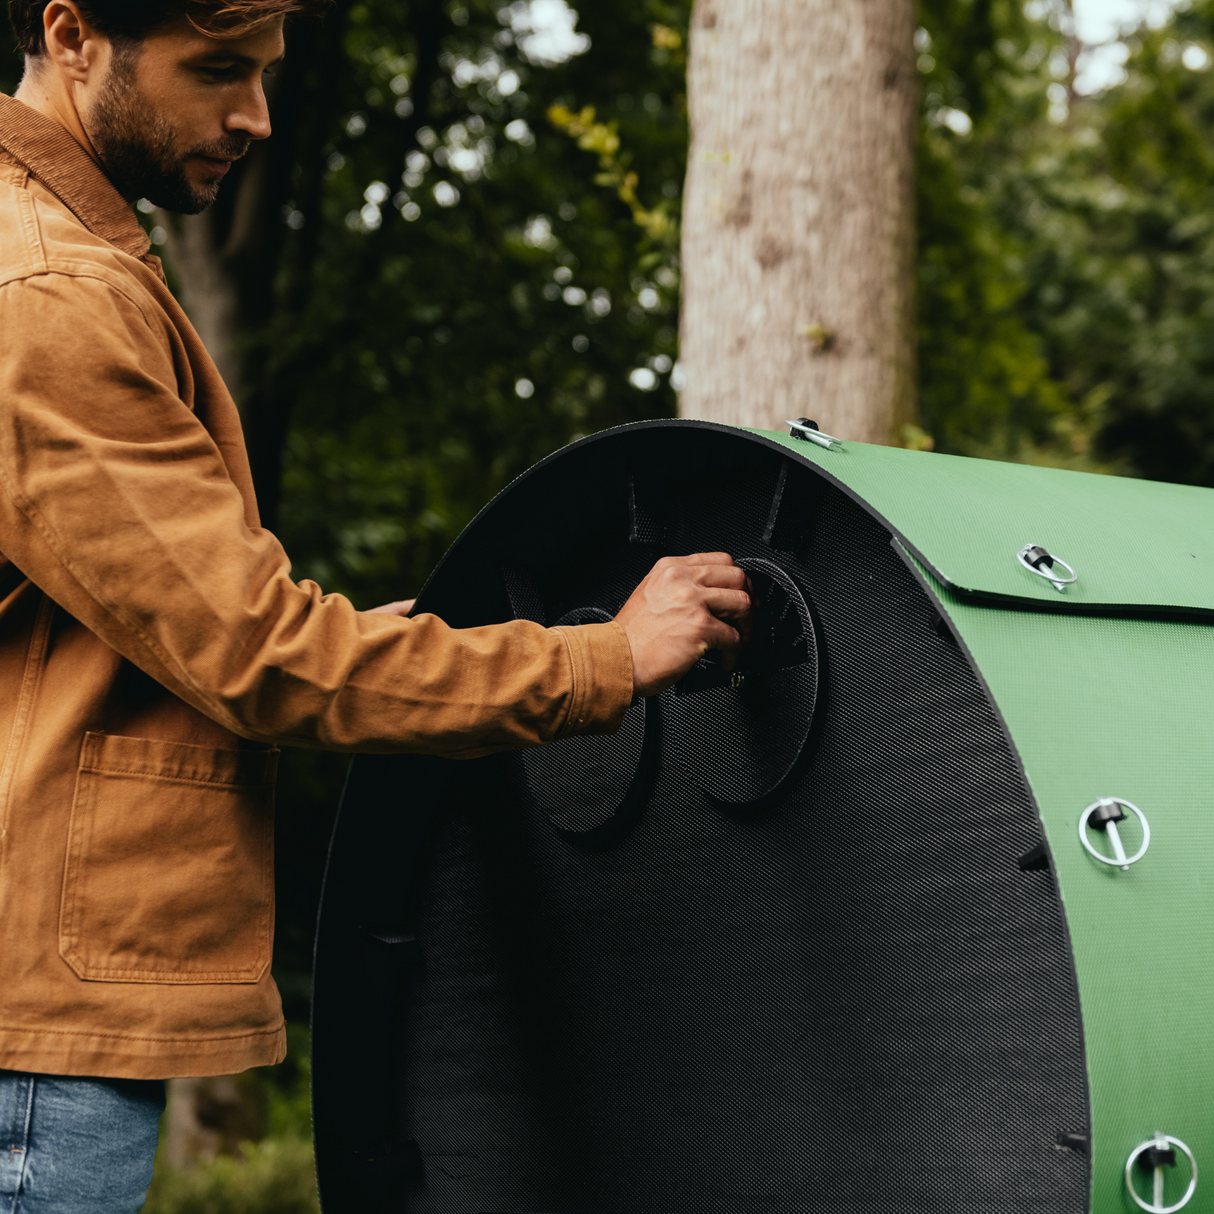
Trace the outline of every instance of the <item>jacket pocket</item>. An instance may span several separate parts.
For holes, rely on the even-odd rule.
[[[97,733],[85,734],[70,824],[60,915],[59,953],[82,980],[167,983],[255,983],[270,962],[273,924],[273,793],[277,750],[223,750]]]

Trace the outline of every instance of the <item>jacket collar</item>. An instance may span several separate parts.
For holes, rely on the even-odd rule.
[[[131,256],[143,259],[150,249],[149,239],[129,206],[100,167],[63,126],[13,98],[0,94],[0,145],[25,166],[29,173],[54,193],[89,231]]]

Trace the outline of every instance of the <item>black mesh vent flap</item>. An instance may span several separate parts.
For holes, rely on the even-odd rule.
[[[818,687],[818,648],[816,632],[804,594],[786,572],[771,561],[744,557],[735,558],[747,571],[759,606],[749,642],[734,671],[724,671],[718,653],[705,656],[682,681],[664,695],[667,746],[696,754],[696,761],[687,771],[709,797],[737,809],[760,807],[781,789],[805,756],[813,725]]]
[[[606,844],[620,835],[640,807],[658,744],[657,704],[638,696],[626,713],[619,729],[612,735],[573,736],[556,744],[523,752],[520,757],[526,780],[528,800],[546,811],[553,826],[568,837],[589,844]],[[610,622],[613,614],[601,608],[582,608],[568,612],[557,624],[564,625]]]
[[[1015,758],[976,674],[878,524],[856,503],[772,450],[719,430],[677,427],[635,430],[566,452],[499,499],[440,567],[423,606],[476,623],[511,615],[499,572],[506,535],[535,546],[505,555],[532,570],[552,620],[578,609],[613,613],[662,551],[726,550],[777,571],[804,598],[810,629],[779,608],[767,694],[785,701],[762,720],[768,746],[710,704],[722,690],[663,697],[651,765],[625,829],[591,847],[562,831],[557,792],[580,784],[579,751],[552,749],[539,766],[512,754],[461,764],[408,758],[357,760],[334,842],[318,946],[314,1050],[318,1167],[326,1212],[386,1210],[434,1214],[838,1214],[1079,1214],[1087,1209],[1088,1115],[1081,1023],[1063,914],[1050,867],[1017,863],[1041,841],[1035,812]],[[782,466],[812,508],[795,552],[763,543]],[[661,545],[637,543],[631,483],[662,483]],[[573,501],[567,531],[544,524],[544,502]],[[641,739],[618,743],[621,769],[639,757]],[[812,666],[813,692],[778,685]],[[763,754],[778,755],[779,779],[762,769]],[[571,797],[575,824],[595,817]],[[607,790],[634,786],[625,772]]]

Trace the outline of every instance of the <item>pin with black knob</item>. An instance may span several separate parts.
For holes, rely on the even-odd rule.
[[[1039,544],[1030,543],[1023,546],[1017,553],[1017,559],[1025,569],[1049,581],[1054,588],[1060,592],[1077,580],[1077,574],[1072,566]]]
[[[1139,1166],[1146,1170],[1168,1168],[1176,1166],[1176,1149],[1170,1146],[1160,1146],[1152,1144],[1144,1150],[1138,1159]]]
[[[1114,836],[1116,833],[1114,824],[1125,820],[1126,815],[1121,803],[1114,799],[1104,798],[1098,802],[1089,819],[1089,823],[1096,829],[1103,831],[1113,827]]]
[[[795,420],[786,420],[793,438],[812,442],[828,450],[834,447],[842,447],[841,440],[822,432],[814,420],[806,418],[800,418]]]
[[[1122,797],[1101,797],[1084,809],[1079,822],[1079,840],[1093,858],[1104,864],[1117,867],[1124,871],[1144,857],[1150,842],[1150,827],[1144,814],[1136,805]],[[1142,830],[1142,843],[1133,855],[1126,854],[1117,824],[1128,818],[1128,813],[1132,813],[1137,818]],[[1113,853],[1111,857],[1104,854],[1093,845],[1087,833],[1090,828],[1106,835]]]
[[[1174,1214],[1188,1204],[1196,1189],[1198,1173],[1196,1159],[1188,1146],[1178,1138],[1157,1131],[1152,1138],[1140,1144],[1130,1153],[1125,1166],[1125,1180],[1129,1195],[1136,1205],[1150,1214]],[[1181,1198],[1169,1205],[1165,1205],[1165,1171],[1176,1168],[1181,1156],[1188,1162],[1189,1182]],[[1135,1170],[1150,1175],[1152,1182],[1152,1194],[1150,1202],[1138,1193],[1134,1182]]]

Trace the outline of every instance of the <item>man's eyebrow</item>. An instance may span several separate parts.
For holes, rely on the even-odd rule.
[[[219,50],[206,52],[194,58],[194,62],[200,65],[216,62],[228,63],[245,67],[257,67],[261,61],[254,57],[233,52],[226,52]],[[266,68],[272,68],[283,62],[286,52],[264,66]]]

